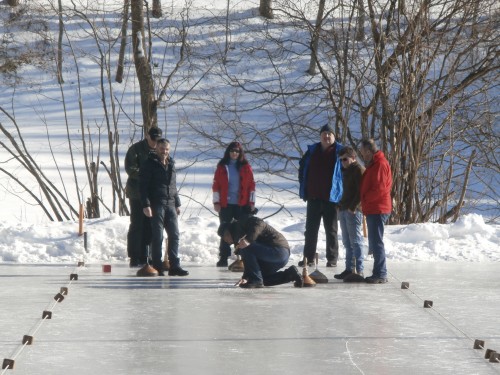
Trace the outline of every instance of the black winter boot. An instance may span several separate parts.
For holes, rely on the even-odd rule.
[[[287,270],[283,271],[287,274],[289,281],[293,281],[294,283],[294,287],[303,287],[304,282],[302,274],[299,272],[296,266],[290,266]]]
[[[189,275],[189,273],[188,271],[183,269],[178,265],[174,267],[172,266],[171,265],[168,271],[168,275],[171,276],[185,276]]]
[[[228,261],[227,257],[220,257],[219,261],[216,264],[217,267],[228,267]]]

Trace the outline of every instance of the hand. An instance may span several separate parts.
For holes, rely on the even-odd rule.
[[[238,242],[237,246],[236,244],[237,249],[243,249],[250,245],[250,243],[244,238],[243,238]]]
[[[247,280],[242,278],[235,284],[235,286],[239,286],[247,283]]]
[[[143,212],[146,217],[151,217],[153,216],[152,213],[151,207],[145,207],[144,209],[143,207]]]
[[[214,210],[218,213],[220,212],[221,208],[220,204],[218,203],[214,203]]]
[[[180,215],[180,211],[181,212],[179,207],[176,207],[176,211],[177,215]]]

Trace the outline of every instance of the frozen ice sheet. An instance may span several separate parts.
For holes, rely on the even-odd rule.
[[[332,275],[344,269],[319,268],[331,281],[313,288],[294,289],[292,284],[257,290],[243,290],[233,286],[239,275],[226,270],[186,264],[191,274],[186,278],[139,278],[125,264],[113,264],[111,273],[103,275],[101,265],[90,265],[78,270],[79,279],[71,283],[66,299],[55,306],[52,319],[45,321],[36,334],[33,345],[26,347],[16,359],[14,374],[277,374],[331,373],[340,374],[500,374],[500,365],[484,360],[484,350],[473,350],[473,339],[485,339],[487,348],[500,350],[500,334],[498,328],[498,313],[500,306],[498,263],[439,263],[411,262],[406,263],[389,263],[390,282],[383,285],[349,284],[336,281]],[[40,317],[59,289],[68,282],[72,268],[59,266],[28,266],[0,265],[1,297],[3,302],[0,317],[0,356],[8,358]],[[423,299],[433,301],[433,309],[423,308]],[[410,290],[400,289],[402,280],[410,283]],[[367,262],[367,275],[372,264]]]

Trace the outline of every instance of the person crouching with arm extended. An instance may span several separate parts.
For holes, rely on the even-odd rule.
[[[283,271],[278,271],[287,264],[290,254],[290,250],[288,242],[282,234],[261,219],[254,216],[241,217],[238,221],[233,220],[231,223],[222,223],[217,232],[223,241],[230,245],[234,244],[236,248],[236,253],[241,255],[244,265],[244,272],[241,280],[239,284],[240,288],[260,288],[267,286],[279,285],[293,281],[295,287],[303,287],[303,281],[302,276],[298,271],[296,267],[292,266]]]

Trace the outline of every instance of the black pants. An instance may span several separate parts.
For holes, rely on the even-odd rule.
[[[305,236],[304,254],[307,258],[308,262],[314,262],[317,247],[318,235],[321,220],[322,218],[326,236],[326,257],[328,261],[336,261],[338,258],[338,208],[336,204],[331,202],[316,199],[312,199],[307,201],[306,227]]]
[[[220,223],[225,222],[231,222],[232,219],[238,220],[241,215],[242,211],[242,207],[234,204],[228,204],[227,207],[222,207],[219,213],[219,217]],[[220,258],[228,258],[231,254],[231,247],[221,239],[219,247],[219,254]]]
[[[146,263],[148,256],[148,246],[151,241],[151,230],[150,219],[144,215],[141,201],[136,199],[129,199],[130,211],[130,223],[127,235],[127,252],[131,262]]]

